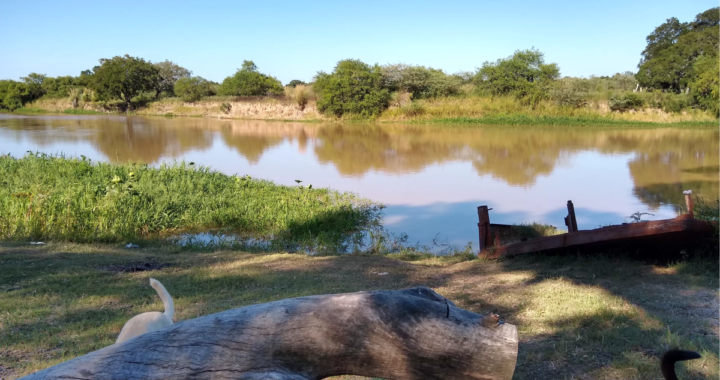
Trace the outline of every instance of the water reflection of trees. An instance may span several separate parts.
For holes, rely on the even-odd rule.
[[[573,128],[548,129],[504,127],[468,128],[411,125],[313,124],[255,121],[180,118],[176,119],[164,118],[86,117],[57,119],[41,118],[3,120],[2,125],[18,131],[32,131],[28,137],[41,146],[62,141],[71,142],[88,141],[111,160],[156,162],[162,157],[177,157],[192,149],[205,150],[212,146],[214,134],[218,134],[226,145],[236,150],[251,163],[257,163],[264,152],[285,142],[297,142],[301,151],[311,145],[318,160],[335,166],[340,173],[347,176],[361,176],[371,171],[377,171],[397,174],[420,171],[430,165],[454,161],[471,162],[478,175],[488,175],[516,186],[531,186],[542,176],[548,175],[573,154],[584,151],[595,151],[605,154],[634,154],[628,165],[634,184],[634,194],[651,208],[670,203],[682,204],[682,190],[689,188],[706,197],[716,197],[720,189],[718,170],[719,152],[719,135],[717,130],[608,130]]]

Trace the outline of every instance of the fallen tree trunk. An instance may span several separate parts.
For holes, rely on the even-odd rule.
[[[117,345],[113,345],[29,375],[26,379],[306,379],[321,379],[329,376],[346,374],[391,379],[512,379],[518,351],[517,331],[514,325],[499,324],[494,316],[483,316],[460,308],[428,288],[420,287],[400,291],[380,291],[301,297],[239,308],[178,323],[164,329],[146,334]]]

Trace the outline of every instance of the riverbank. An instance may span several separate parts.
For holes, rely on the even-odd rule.
[[[381,206],[350,193],[341,193],[328,189],[312,188],[312,184],[281,186],[265,180],[227,175],[188,163],[153,168],[145,164],[124,164],[94,163],[87,159],[31,154],[19,159],[8,156],[0,156],[0,240],[42,240],[88,242],[111,242],[136,241],[185,232],[198,232],[213,230],[249,239],[261,239],[272,245],[319,251],[336,248],[356,233],[375,223],[379,217]]]
[[[492,261],[473,259],[467,255],[436,257],[410,254],[378,255],[352,255],[315,257],[299,254],[252,254],[240,251],[186,249],[174,246],[125,249],[122,245],[68,244],[49,243],[41,247],[22,243],[0,243],[0,329],[0,378],[15,378],[112,344],[125,321],[141,312],[162,310],[162,303],[148,283],[149,276],[160,280],[174,297],[178,322],[233,308],[306,295],[429,286],[464,309],[483,314],[494,311],[519,328],[520,345],[515,379],[563,378],[628,379],[660,378],[658,358],[667,347],[676,346],[699,351],[704,358],[677,366],[682,379],[713,379],[718,377],[718,266],[716,257],[697,258],[670,265],[651,265],[618,256],[563,256],[529,255],[508,260]],[[150,266],[150,271],[131,272],[131,267]]]
[[[609,126],[646,128],[661,127],[718,127],[720,121],[706,112],[699,110],[691,110],[672,114],[656,108],[617,112],[611,111],[606,101],[593,101],[581,107],[561,107],[550,101],[542,101],[535,105],[524,104],[521,100],[510,97],[487,97],[467,96],[420,100],[390,107],[375,120],[381,122],[393,122],[433,124],[558,126]],[[315,101],[311,100],[302,107],[290,98],[265,98],[209,97],[198,102],[188,103],[176,98],[168,98],[146,103],[130,114],[148,116],[176,116],[307,122],[337,121],[318,112]],[[90,114],[113,113],[94,103],[81,103],[75,109],[68,99],[40,99],[19,109],[14,113],[27,114],[43,113]],[[350,116],[340,120],[345,122],[352,121],[368,122],[367,119],[357,119]]]

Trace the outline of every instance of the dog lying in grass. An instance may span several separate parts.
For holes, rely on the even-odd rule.
[[[664,354],[661,359],[661,371],[665,380],[678,380],[675,371],[675,362],[701,358],[700,354],[696,352],[676,349],[671,349]]]
[[[150,278],[150,285],[156,290],[164,305],[165,310],[163,313],[159,312],[148,312],[140,314],[130,319],[123,327],[117,339],[116,344],[118,344],[143,334],[164,328],[173,324],[174,307],[174,303],[172,298],[163,285],[157,280]]]

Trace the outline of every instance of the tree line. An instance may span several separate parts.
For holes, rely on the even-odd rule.
[[[656,28],[648,37],[637,72],[618,73],[612,76],[583,78],[561,77],[558,64],[545,62],[543,53],[536,49],[519,50],[509,57],[483,63],[476,71],[448,74],[441,70],[422,66],[401,64],[371,65],[352,59],[339,61],[331,73],[318,72],[310,84],[295,79],[284,86],[277,78],[260,72],[254,62],[245,60],[235,74],[218,83],[193,75],[191,71],[167,60],[155,63],[127,55],[99,60],[99,65],[76,76],[53,77],[32,73],[18,81],[0,80],[0,109],[14,110],[40,97],[57,98],[70,97],[75,106],[79,101],[98,102],[125,110],[165,97],[179,97],[191,103],[209,96],[283,96],[289,89],[302,108],[307,103],[310,91],[317,100],[318,110],[328,115],[374,117],[393,104],[400,106],[424,99],[458,96],[513,96],[533,105],[547,99],[565,107],[581,107],[594,100],[607,100],[612,110],[621,111],[649,106],[676,113],[689,108],[704,109],[718,116],[720,111],[718,78],[720,74],[718,54],[720,11],[715,7],[697,15],[693,21],[684,23],[672,17]]]

